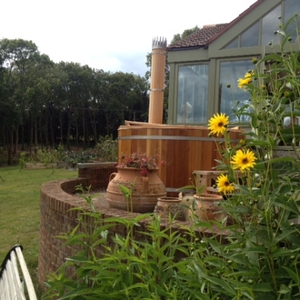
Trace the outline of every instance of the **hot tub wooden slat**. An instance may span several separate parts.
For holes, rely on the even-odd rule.
[[[222,137],[217,138],[209,137],[208,135],[210,131],[205,127],[201,126],[169,125],[165,125],[134,122],[130,122],[126,121],[126,125],[121,125],[118,131],[119,161],[121,160],[122,155],[129,155],[134,152],[146,152],[148,156],[154,155],[158,156],[159,161],[163,160],[166,161],[166,165],[160,167],[159,176],[168,189],[179,188],[190,184],[189,180],[192,176],[193,170],[210,170],[217,165],[214,159],[220,159],[218,150],[216,145],[216,141],[223,141]],[[232,142],[238,142],[242,137],[241,131],[233,129],[230,133]]]

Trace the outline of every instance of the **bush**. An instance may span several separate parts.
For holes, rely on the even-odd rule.
[[[110,136],[106,136],[104,137],[100,137],[100,141],[99,142],[96,146],[96,150],[97,156],[101,161],[106,162],[117,162],[118,160],[118,141]]]
[[[149,215],[142,215],[131,220],[117,218],[103,219],[100,213],[83,211],[79,220],[80,224],[66,238],[66,244],[71,244],[75,247],[80,245],[82,249],[73,257],[68,258],[66,263],[55,273],[51,274],[47,281],[48,290],[43,299],[49,299],[58,296],[62,299],[195,299],[211,299],[203,296],[198,296],[201,285],[196,283],[198,274],[193,274],[190,269],[194,263],[194,259],[198,254],[193,254],[194,248],[193,243],[187,242],[195,238],[192,233],[187,232],[187,237],[183,237],[176,231],[172,232],[169,228],[161,230],[160,219]],[[126,235],[122,236],[118,234],[112,235],[109,228],[125,226]],[[147,218],[149,222],[145,232],[139,229],[139,222]],[[140,238],[138,240],[134,238],[134,231],[139,231]],[[180,260],[175,257],[185,256],[187,258]],[[71,275],[69,270],[73,270]]]
[[[58,154],[57,150],[45,149],[39,149],[36,155],[37,161],[45,165],[46,166],[50,165],[48,164],[57,163],[58,161]]]

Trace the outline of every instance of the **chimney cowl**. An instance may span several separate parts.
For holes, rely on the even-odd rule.
[[[152,44],[152,49],[166,49],[167,45],[167,39],[163,37],[155,37],[154,39],[153,37]]]

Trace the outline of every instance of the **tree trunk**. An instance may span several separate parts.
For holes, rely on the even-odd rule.
[[[76,126],[75,124],[76,131],[75,135],[77,136],[75,137],[77,149],[79,149],[79,142],[78,144],[79,136],[79,127],[78,129],[79,125],[78,127],[78,122],[76,119]]]
[[[25,130],[24,126],[25,127],[24,123],[25,117],[23,120],[23,124],[21,126],[21,149],[23,152],[25,148],[24,141],[24,134]]]
[[[16,154],[17,152],[18,146],[18,142],[19,138],[18,135],[19,131],[18,130],[18,126],[15,132],[15,140],[13,154]]]
[[[107,133],[106,133],[109,137],[109,118],[108,113],[104,112],[106,121],[106,129]]]
[[[38,119],[39,126],[39,130],[38,130],[40,138],[40,144],[42,147],[43,143],[43,135],[42,120],[41,122],[42,118],[40,116]]]
[[[64,144],[63,135],[63,117],[61,112],[60,115],[60,137],[62,145]]]
[[[71,122],[71,117],[69,112],[68,114],[68,122],[67,135],[67,139],[66,144],[67,142],[67,149],[70,150],[70,138]]]
[[[34,123],[34,144],[36,148],[38,145],[38,137],[37,124],[37,120],[35,120]]]
[[[50,112],[49,113],[49,117],[48,121],[50,119],[49,129],[50,131],[50,135],[52,147],[54,148],[55,146],[54,132],[53,127],[53,118]]]
[[[90,113],[89,114],[90,118],[89,118],[91,121],[92,129],[94,137],[95,145],[97,145],[98,141],[97,127],[95,114],[96,113],[92,112]]]
[[[8,130],[8,137],[7,154],[7,164],[10,165],[12,164],[13,152],[12,154],[13,144],[13,129],[9,129],[11,130]]]
[[[49,141],[48,126],[49,126],[48,121],[48,114],[46,114],[45,117],[45,123],[44,127],[45,137],[45,142],[47,147],[49,147]]]
[[[29,144],[30,148],[32,147],[33,143],[33,135],[34,131],[33,128],[34,128],[32,120],[30,122],[30,140]]]
[[[86,128],[85,115],[85,111],[83,111],[82,116],[82,122],[83,136],[84,148],[85,150],[87,142],[88,138],[87,140]]]
[[[90,143],[89,132],[89,128],[87,123],[85,120],[85,132],[87,144],[88,147],[90,147]]]

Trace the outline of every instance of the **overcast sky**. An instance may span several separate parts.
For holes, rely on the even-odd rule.
[[[147,70],[145,63],[147,53],[152,51],[152,39],[158,36],[165,37],[169,45],[174,35],[196,26],[200,28],[204,25],[230,22],[257,0],[187,0],[183,1],[169,0],[81,0],[2,0],[0,15],[0,38],[32,40],[37,46],[40,52],[46,54],[55,62],[63,61],[80,63],[82,65],[86,64],[92,68],[115,72],[119,71],[137,74],[143,76]]]

